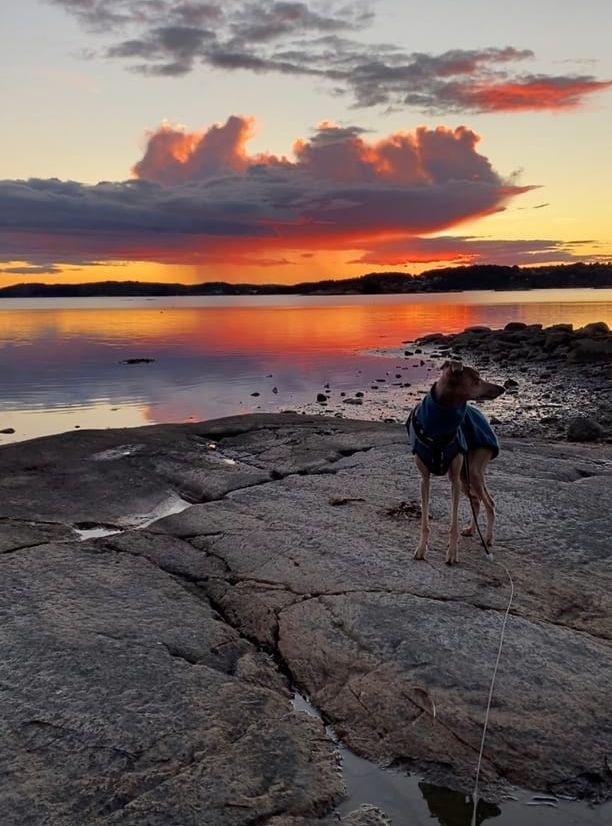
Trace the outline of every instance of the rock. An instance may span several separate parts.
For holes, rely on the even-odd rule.
[[[361,391],[357,391],[355,394],[355,395],[357,398],[361,398],[364,397],[364,393]]]
[[[277,394],[278,394],[278,386],[277,388],[276,386],[272,388],[272,393]]]
[[[447,534],[447,489],[433,488],[429,565],[412,562],[419,519],[389,516],[402,503],[419,501],[419,477],[408,457],[405,426],[302,415],[259,414],[201,423],[72,433],[0,447],[0,535],[5,534],[0,643],[3,654],[3,763],[12,769],[0,776],[0,809],[7,826],[50,823],[72,826],[95,822],[237,826],[253,823],[328,823],[343,791],[334,747],[319,720],[291,711],[287,672],[333,726],[344,742],[375,760],[407,765],[430,783],[470,793],[490,678],[509,590],[502,568],[484,561],[476,539],[461,539],[461,565],[449,571],[443,563]],[[487,484],[496,498],[503,557],[516,586],[491,714],[482,782],[484,796],[496,799],[507,782],[560,794],[609,795],[611,778],[607,770],[610,667],[609,518],[607,514],[612,446],[505,439],[500,456],[489,466]],[[70,525],[82,521],[128,526],[169,500],[175,511],[141,529],[83,542],[70,541]],[[343,508],[330,501],[351,497]]]
[[[567,431],[567,437],[568,441],[577,442],[590,442],[597,441],[603,437],[604,433],[603,429],[599,423],[592,418],[584,416],[578,416],[570,421]]]
[[[5,428],[0,430],[0,434],[13,434],[16,432],[14,428],[10,427]]]
[[[506,324],[504,328],[505,331],[521,331],[526,330],[528,325],[526,323],[522,322],[513,321]]]
[[[260,396],[260,392],[256,391],[255,391],[250,394],[252,397],[256,397]]]
[[[606,323],[602,321],[590,323],[581,328],[578,332],[590,336],[595,335],[606,334],[610,333],[610,329]]]
[[[556,332],[560,332],[573,333],[573,325],[568,323],[557,323],[544,328],[544,333]]]
[[[447,338],[446,334],[440,333],[433,333],[421,337],[417,339],[417,344],[435,344],[445,342]]]
[[[514,379],[510,378],[509,378],[504,381],[503,385],[506,390],[510,390],[515,389],[519,387],[519,382]]]
[[[326,395],[322,393],[318,393],[316,397],[316,401],[320,403],[327,403],[328,399]]]
[[[465,328],[464,333],[474,334],[481,335],[485,335],[492,332],[491,328],[486,326],[480,325],[475,325]]]
[[[143,358],[137,357],[139,358],[130,358],[120,361],[119,364],[130,365],[150,363],[156,362],[154,358]]]
[[[361,398],[349,398],[351,397],[343,399],[343,403],[347,404],[356,405],[362,405],[363,403],[363,399]]]
[[[567,359],[570,363],[579,363],[603,361],[612,361],[612,338],[602,339],[587,339],[576,341],[568,354]]]

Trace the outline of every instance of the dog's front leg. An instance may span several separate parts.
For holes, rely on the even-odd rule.
[[[416,464],[421,476],[421,482],[420,486],[421,502],[420,540],[414,556],[415,559],[420,560],[425,559],[430,529],[429,520],[430,477],[430,473],[427,467],[418,456],[415,456]]]
[[[451,518],[448,549],[446,559],[446,564],[458,563],[459,511],[459,505],[461,489],[461,471],[463,463],[463,454],[458,454],[453,460],[449,469],[448,475],[451,483]]]

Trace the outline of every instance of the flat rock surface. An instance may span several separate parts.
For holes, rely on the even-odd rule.
[[[471,789],[489,683],[509,592],[506,565],[516,587],[491,713],[483,770],[484,792],[494,799],[509,782],[538,790],[608,798],[610,790],[610,531],[611,447],[505,440],[500,457],[490,465],[489,482],[498,506],[497,562],[487,562],[475,539],[462,538],[459,567],[443,565],[448,515],[447,480],[434,483],[432,545],[426,563],[412,560],[418,532],[418,483],[402,426],[285,414],[247,416],[197,424],[71,433],[0,448],[0,562],[3,566],[1,648],[3,660],[0,807],[4,823],[301,824],[328,822],[344,790],[334,746],[319,720],[291,710],[291,681],[310,698],[347,744],[360,754],[418,771],[431,781],[465,791]],[[384,814],[367,807],[344,817],[348,825],[384,824]],[[96,531],[101,535],[80,542],[75,530]]]

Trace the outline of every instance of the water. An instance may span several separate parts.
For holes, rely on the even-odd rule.
[[[399,363],[365,352],[372,348],[393,348],[403,341],[435,330],[456,331],[473,324],[503,325],[510,320],[573,323],[577,326],[597,319],[612,323],[612,290],[547,290],[505,293],[497,292],[377,296],[299,296],[61,299],[0,299],[0,429],[15,428],[15,434],[0,434],[0,444],[78,428],[99,428],[197,420],[260,410],[321,410],[314,397],[329,382],[333,398],[326,410],[360,416],[360,408],[343,405],[341,393],[349,395],[360,389],[372,396],[371,387],[382,376],[389,386],[410,382],[415,388],[428,381],[428,371],[418,358]],[[362,416],[385,416],[388,400],[379,394],[380,404],[364,409]],[[156,359],[151,363],[122,364],[126,359]]]
[[[357,755],[339,741],[331,726],[326,726],[326,733],[338,748],[342,774],[346,789],[346,798],[336,810],[344,816],[364,804],[374,805],[384,811],[390,819],[392,826],[430,826],[433,822],[443,826],[468,826],[472,824],[473,804],[464,794],[426,782],[417,776],[391,768],[384,768]],[[569,801],[516,788],[511,799],[499,805],[479,801],[476,821],[479,826],[494,818],[497,826],[602,826],[611,822],[612,804],[594,807],[578,801]],[[294,691],[293,706],[295,711],[322,718],[316,708],[299,692]]]

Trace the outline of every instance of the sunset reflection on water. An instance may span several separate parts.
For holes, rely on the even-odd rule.
[[[302,297],[298,296],[132,299],[3,300],[0,304],[0,428],[13,427],[17,433],[3,435],[3,442],[80,427],[132,426],[144,423],[207,418],[254,410],[300,409],[327,383],[350,394],[397,364],[363,352],[372,348],[397,347],[401,342],[434,331],[457,331],[474,324],[501,326],[511,320],[545,323],[570,322],[577,326],[600,319],[612,324],[612,290],[551,290],[514,293],[472,293],[427,295]],[[425,378],[425,369],[418,363],[404,363],[405,379],[415,383]],[[154,363],[127,366],[119,363],[127,358],[154,358]]]

